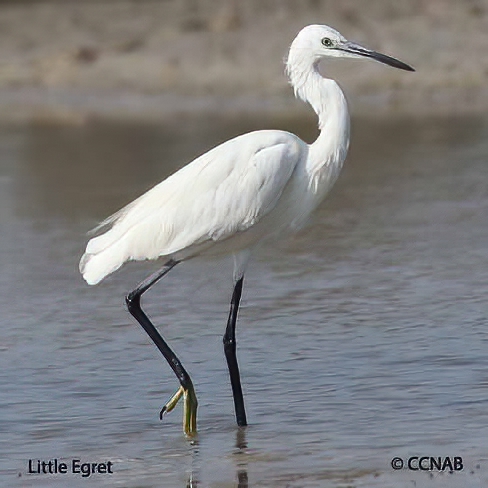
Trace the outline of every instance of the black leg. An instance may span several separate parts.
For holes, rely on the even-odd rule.
[[[236,283],[234,289],[231,302],[229,315],[226,330],[223,338],[224,350],[228,366],[233,394],[236,415],[236,419],[238,426],[246,426],[247,422],[245,410],[242,390],[236,354],[236,339],[235,334],[238,311],[242,292],[243,280],[243,275]]]
[[[188,415],[187,424],[184,419],[185,432],[190,435],[196,427],[196,418],[191,420],[190,415],[196,416],[196,399],[191,378],[175,354],[168,345],[143,311],[140,304],[140,299],[143,293],[164,276],[179,262],[170,259],[162,269],[150,276],[136,287],[137,288],[127,295],[126,300],[128,310],[144,329],[162,354],[174,372],[179,381],[182,388],[181,392],[176,394],[170,402],[161,409],[160,419],[166,411],[170,411],[174,407],[181,396],[185,394],[185,403],[186,401],[186,395],[190,392],[190,400],[191,404],[189,407],[195,410],[187,413],[185,407],[185,416]],[[191,423],[195,423],[193,428]]]

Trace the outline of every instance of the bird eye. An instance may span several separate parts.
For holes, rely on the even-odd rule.
[[[329,38],[326,37],[321,40],[321,42],[322,44],[327,47],[332,47],[333,43],[333,41]]]

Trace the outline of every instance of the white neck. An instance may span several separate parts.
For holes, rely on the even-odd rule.
[[[320,133],[315,142],[310,145],[309,156],[307,163],[308,170],[312,176],[316,190],[320,191],[322,186],[325,192],[337,177],[344,161],[349,146],[349,115],[346,101],[343,93],[338,84],[330,79],[323,78],[318,71],[317,63],[311,63],[305,64],[298,59],[296,63],[290,58],[287,68],[291,83],[297,96],[310,104],[318,116]]]

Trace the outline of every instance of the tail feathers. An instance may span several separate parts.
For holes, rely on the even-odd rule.
[[[94,237],[88,241],[86,249],[86,254],[98,254],[115,245],[117,245],[124,236],[124,230],[117,227],[113,227],[113,228],[102,234],[98,236]]]
[[[104,278],[121,267],[124,262],[128,259],[124,243],[116,240],[115,243],[112,235],[110,235],[113,230],[92,239],[88,242],[85,254],[81,258],[79,266],[80,271],[88,284],[93,285],[97,284]]]
[[[98,283],[107,276],[121,267],[126,260],[125,257],[121,258],[113,254],[104,255],[104,253],[96,254],[91,254],[85,253],[82,257],[80,263],[80,270],[86,282],[90,285],[94,285]]]

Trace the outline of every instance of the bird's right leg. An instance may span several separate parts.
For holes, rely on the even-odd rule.
[[[158,348],[176,375],[181,385],[177,391],[161,410],[160,417],[162,419],[164,413],[172,411],[182,396],[184,401],[183,430],[189,436],[196,434],[196,422],[197,400],[193,385],[190,377],[178,358],[165,341],[143,311],[140,304],[140,299],[142,294],[169,272],[179,261],[169,260],[163,268],[150,276],[142,282],[131,292],[127,295],[126,300],[128,309],[131,314],[140,324]]]

